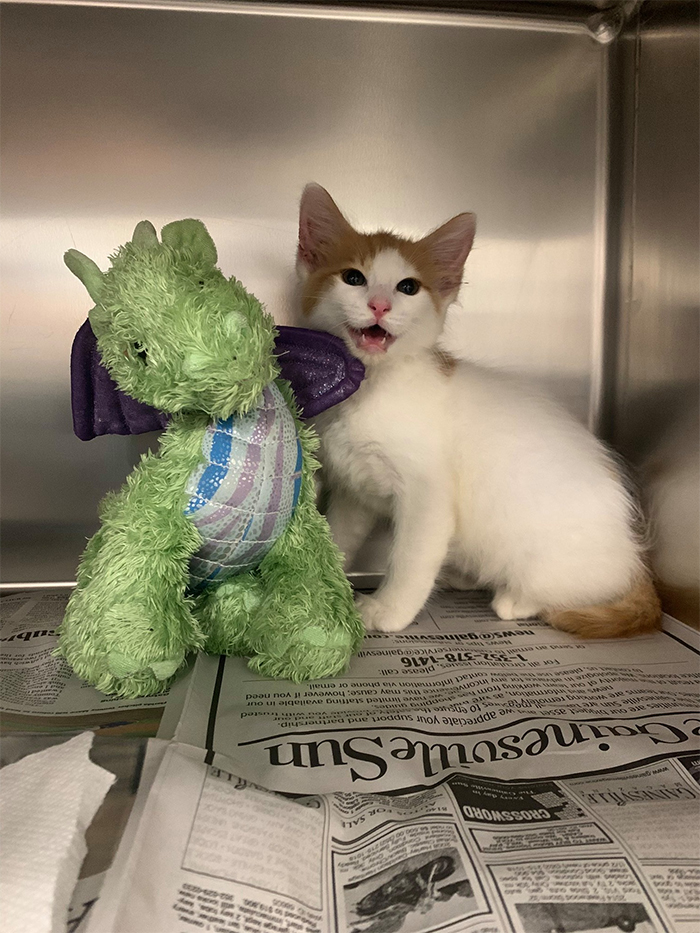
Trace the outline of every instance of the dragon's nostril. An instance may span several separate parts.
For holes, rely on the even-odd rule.
[[[147,364],[147,351],[140,343],[136,342],[132,345],[137,357],[145,364]]]

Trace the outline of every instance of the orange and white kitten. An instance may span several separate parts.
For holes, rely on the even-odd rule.
[[[442,570],[452,581],[469,578],[494,589],[493,609],[504,620],[541,615],[557,627],[590,638],[629,635],[653,628],[659,621],[659,604],[633,530],[635,508],[602,444],[557,405],[501,375],[468,362],[454,360],[437,347],[448,306],[456,299],[475,232],[474,214],[459,214],[418,242],[387,233],[362,234],[353,229],[324,188],[311,183],[303,192],[300,210],[298,265],[302,288],[301,324],[336,334],[366,366],[366,378],[356,394],[317,418],[324,474],[330,486],[329,523],[348,567],[380,515],[393,519],[394,537],[386,579],[374,595],[360,597],[360,607],[367,629],[396,632],[411,623],[424,604]]]

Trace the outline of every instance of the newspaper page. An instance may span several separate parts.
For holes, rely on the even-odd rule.
[[[53,655],[58,642],[57,630],[63,618],[69,594],[64,591],[31,591],[5,596],[0,600],[0,711],[3,715],[3,729],[58,731],[107,726],[124,731],[144,730],[155,735],[158,720],[166,701],[165,696],[130,699],[121,699],[104,695],[78,678],[64,659]]]
[[[490,610],[486,593],[444,592],[432,598],[417,623],[397,634],[370,633],[344,677],[299,685],[264,679],[250,672],[243,659],[199,657],[175,739],[210,751],[211,762],[268,788],[285,792],[382,791],[433,784],[452,771],[488,776],[502,780],[566,776],[667,758],[699,748],[700,652],[666,631],[626,640],[580,641],[537,620],[502,623]]]
[[[700,753],[699,650],[692,631],[669,620],[667,631],[626,641],[582,643],[531,620],[505,623],[494,618],[482,593],[442,593],[432,599],[419,622],[401,634],[370,636],[344,677],[299,686],[254,676],[239,659],[198,659],[174,742],[169,745],[119,874],[107,879],[110,906],[88,933],[183,933],[197,929],[228,933],[327,933],[426,933],[443,930],[483,933],[573,933],[577,931],[697,932],[700,928]]]

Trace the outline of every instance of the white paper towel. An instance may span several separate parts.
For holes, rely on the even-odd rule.
[[[28,756],[0,771],[0,909],[3,933],[64,933],[67,909],[86,851],[85,832],[115,778],[111,773],[95,765],[88,757],[94,733],[85,732],[62,744]]]

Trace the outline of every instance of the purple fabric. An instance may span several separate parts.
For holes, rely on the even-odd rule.
[[[365,376],[365,366],[350,353],[341,339],[328,333],[301,328],[281,326],[277,328],[276,352],[281,370],[281,376],[290,382],[303,417],[312,418],[346,399],[356,392]]]
[[[97,436],[108,434],[128,435],[163,430],[168,422],[167,416],[153,408],[132,398],[119,390],[101,361],[95,336],[87,319],[78,331],[74,339],[71,352],[71,397],[74,431],[81,440],[89,440]]]
[[[168,416],[120,391],[102,363],[90,323],[86,320],[75,336],[71,353],[71,399],[75,434],[83,441],[107,434],[139,434],[151,431],[161,431],[167,426]],[[279,327],[275,346],[282,377],[290,382],[303,416],[310,419],[347,398],[359,388],[365,373],[363,364],[349,353],[342,340],[330,334],[301,328]]]

